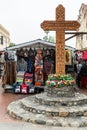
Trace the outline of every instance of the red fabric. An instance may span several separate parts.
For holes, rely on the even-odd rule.
[[[83,54],[82,60],[83,58],[83,60],[87,60],[87,51],[84,51]]]
[[[31,73],[25,73],[25,76],[33,77],[33,74]]]
[[[81,86],[82,88],[86,88],[87,84],[87,76],[83,76],[82,78],[81,76]]]
[[[27,94],[28,92],[28,86],[27,85],[23,83],[21,86],[21,94],[23,90],[25,90]]]
[[[23,89],[27,88],[27,85],[26,84],[22,84],[21,87]]]

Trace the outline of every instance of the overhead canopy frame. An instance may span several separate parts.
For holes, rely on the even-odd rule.
[[[70,37],[65,39],[65,41],[66,41],[78,35],[82,35],[87,34],[87,32],[65,32],[65,34],[73,34],[75,35],[71,36]]]

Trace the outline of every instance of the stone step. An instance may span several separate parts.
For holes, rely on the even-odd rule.
[[[87,96],[83,94],[77,93],[75,93],[75,97],[55,97],[49,96],[51,97],[47,96],[47,93],[42,93],[35,96],[35,102],[36,102],[42,105],[43,103],[43,105],[56,106],[60,106],[58,105],[65,106],[73,106],[74,104],[74,106],[78,105],[82,105],[87,104]]]
[[[62,106],[60,105],[56,107],[54,106],[42,105],[38,103],[36,103],[34,99],[36,98],[33,96],[31,97],[27,97],[22,99],[21,101],[21,105],[25,110],[33,113],[42,114],[48,116],[52,116],[57,117],[55,116],[64,117],[72,117],[83,116],[87,116],[87,104],[81,106],[77,105],[78,106],[71,106],[73,107],[69,106]]]
[[[21,120],[28,122],[37,123],[35,124],[50,125],[57,126],[68,127],[66,126],[71,127],[86,127],[87,125],[87,117],[81,116],[83,117],[59,117],[47,116],[43,114],[32,113],[23,109],[21,105],[21,100],[20,100],[10,103],[7,109],[7,111],[13,118]]]

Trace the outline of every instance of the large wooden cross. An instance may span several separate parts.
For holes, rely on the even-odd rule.
[[[60,4],[56,9],[56,20],[54,21],[43,21],[43,23],[41,23],[41,28],[45,30],[46,32],[46,30],[49,31],[49,30],[56,31],[56,74],[59,74],[64,75],[65,73],[65,64],[66,60],[65,55],[65,31],[73,30],[77,30],[79,28],[80,24],[76,21],[65,21],[65,8]]]

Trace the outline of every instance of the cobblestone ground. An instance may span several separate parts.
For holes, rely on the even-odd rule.
[[[19,122],[19,121],[12,118],[7,114],[7,107],[9,104],[10,103],[13,101],[23,98],[27,96],[32,96],[30,95],[17,94],[13,94],[10,92],[4,93],[3,88],[1,86],[1,79],[0,82],[0,122]],[[79,89],[78,92],[83,93],[87,95],[87,89]]]

